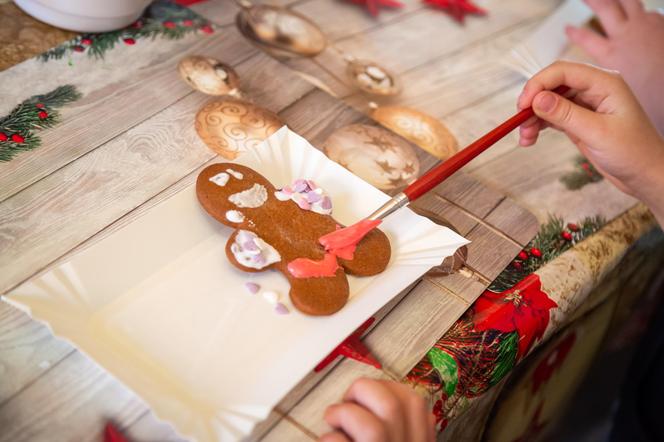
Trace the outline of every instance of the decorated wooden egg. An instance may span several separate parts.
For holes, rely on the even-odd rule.
[[[420,167],[416,153],[409,143],[384,128],[362,124],[353,124],[339,129],[332,133],[324,143],[324,152],[331,159],[378,188],[386,190],[403,187],[414,180],[418,175]]]
[[[371,116],[382,125],[407,139],[439,159],[445,160],[458,151],[458,142],[452,133],[438,120],[415,109],[402,106],[381,106],[374,109]]]
[[[367,93],[375,95],[388,96],[399,94],[399,87],[397,83],[396,76],[383,67],[371,61],[350,59],[348,63],[346,73],[355,86]]]
[[[290,54],[311,57],[317,55],[325,49],[327,43],[326,38],[318,26],[305,16],[286,8],[268,5],[260,5],[247,7],[238,13],[242,16],[236,21],[239,25],[243,24],[249,27],[252,32],[248,35],[245,29],[244,35],[270,47],[277,48]]]
[[[237,93],[239,85],[239,78],[233,68],[217,60],[207,57],[193,55],[183,58],[178,65],[178,70],[181,76],[186,83],[193,88],[203,93],[211,95],[231,95]]]
[[[283,124],[277,115],[270,111],[243,100],[230,97],[209,101],[198,111],[195,121],[195,129],[202,140],[210,149],[226,159],[235,159],[239,154],[256,146],[280,128]]]

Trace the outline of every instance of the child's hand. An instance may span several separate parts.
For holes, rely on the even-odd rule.
[[[566,30],[570,40],[581,47],[602,66],[611,69],[618,70],[634,92],[660,133],[664,134],[664,75],[664,15],[656,12],[645,12],[641,0],[586,0],[599,19],[607,35],[607,38],[589,29],[570,27]]]
[[[520,144],[525,146],[532,145],[537,139],[540,130],[549,125],[565,132],[581,151],[605,177],[622,190],[644,201],[660,218],[664,212],[664,141],[657,131],[620,75],[586,65],[563,62],[557,62],[538,73],[527,82],[518,101],[518,107],[522,109],[532,106],[537,116],[530,119],[520,127]],[[548,91],[564,84],[572,89],[566,96],[573,98],[565,98]]]
[[[342,404],[329,406],[325,414],[325,421],[336,430],[321,437],[320,442],[369,442],[389,441],[394,442],[431,442],[435,441],[434,416],[428,409],[425,400],[408,387],[396,382],[375,380],[365,378],[355,381],[345,394]]]

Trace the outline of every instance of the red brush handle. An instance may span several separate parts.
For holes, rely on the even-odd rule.
[[[463,167],[465,165],[534,115],[532,108],[528,108],[519,112],[465,148],[446,160],[431,169],[406,188],[403,192],[411,202],[426,193]],[[565,86],[560,86],[552,91],[562,96],[570,89]]]

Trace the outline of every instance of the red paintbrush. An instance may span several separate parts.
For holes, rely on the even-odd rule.
[[[335,231],[320,238],[320,243],[328,250],[336,250],[355,245],[369,231],[378,225],[385,217],[428,192],[465,165],[534,115],[532,108],[528,108],[519,112],[448,159],[435,166],[407,187],[400,193],[393,197],[367,218],[351,226]],[[562,96],[570,89],[565,86],[560,86],[552,91]]]

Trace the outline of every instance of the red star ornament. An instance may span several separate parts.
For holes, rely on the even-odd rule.
[[[465,16],[469,14],[474,15],[480,15],[482,16],[487,14],[486,10],[477,6],[470,0],[424,0],[424,3],[437,9],[441,9],[455,19],[458,23],[464,23]]]
[[[383,366],[373,356],[365,345],[360,340],[362,335],[371,325],[375,321],[375,317],[371,317],[366,321],[355,331],[338,346],[314,368],[314,372],[320,372],[339,356],[344,356],[375,367],[379,369]]]
[[[474,330],[481,331],[492,329],[507,333],[516,331],[519,337],[517,359],[524,357],[536,341],[541,339],[549,323],[549,310],[558,306],[541,288],[541,282],[537,274],[532,273],[511,288],[502,292],[495,292],[487,290],[478,298],[474,305]]]
[[[381,7],[396,8],[400,8],[405,5],[396,0],[348,0],[351,2],[357,4],[366,6],[367,9],[370,14],[375,17],[379,14],[379,10]]]

